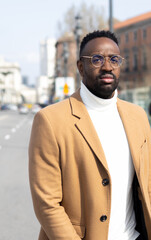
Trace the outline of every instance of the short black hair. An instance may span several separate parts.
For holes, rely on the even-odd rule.
[[[98,30],[87,34],[82,40],[80,45],[80,49],[79,54],[81,57],[81,54],[86,44],[91,40],[96,39],[94,38],[99,38],[104,37],[109,38],[114,41],[117,45],[119,45],[118,42],[118,40],[115,34],[112,32],[108,30],[107,31],[103,30],[100,31]]]

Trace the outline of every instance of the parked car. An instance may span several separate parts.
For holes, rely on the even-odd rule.
[[[18,109],[18,108],[15,104],[9,103],[5,104],[3,104],[0,106],[0,110],[8,110],[17,111]]]
[[[31,110],[32,113],[35,114],[40,110],[41,110],[41,107],[37,104],[33,105],[33,106]]]
[[[17,111],[18,109],[18,107],[14,104],[8,104],[8,109],[13,111]]]
[[[28,114],[29,110],[26,106],[20,106],[19,109],[19,113],[22,114]]]
[[[8,104],[2,104],[0,108],[0,110],[9,110]]]

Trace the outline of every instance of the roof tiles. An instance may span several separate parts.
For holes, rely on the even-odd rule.
[[[145,13],[141,15],[134,17],[118,23],[114,25],[114,29],[116,30],[120,28],[126,27],[126,26],[134,24],[138,22],[144,21],[151,18],[151,12],[146,12],[148,13]]]

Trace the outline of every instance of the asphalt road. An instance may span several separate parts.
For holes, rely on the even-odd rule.
[[[39,224],[34,214],[30,191],[29,185],[28,174],[28,147],[31,128],[33,119],[33,115],[30,113],[26,115],[22,115],[17,112],[5,111],[0,111],[0,240],[37,240],[39,231]]]

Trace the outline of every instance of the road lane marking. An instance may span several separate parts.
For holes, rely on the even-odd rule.
[[[7,116],[0,116],[0,120],[4,120],[5,119],[9,117]]]
[[[28,118],[26,118],[24,119],[17,124],[16,127],[17,128],[19,129],[21,127],[28,121]]]
[[[10,135],[8,134],[9,135],[5,135],[4,139],[6,140],[10,139]]]
[[[12,128],[11,131],[11,132],[15,133],[13,132],[16,132],[16,128]]]

